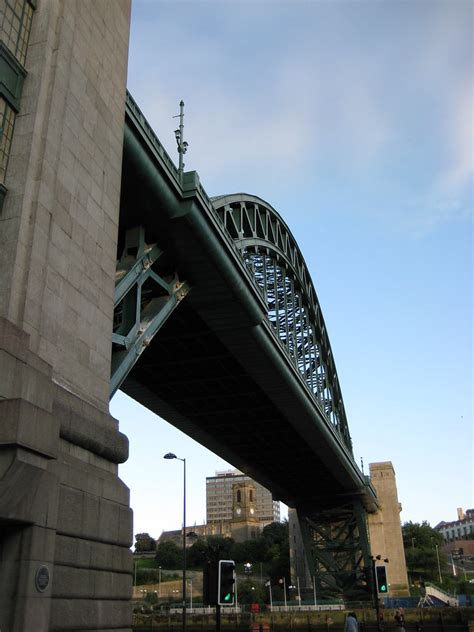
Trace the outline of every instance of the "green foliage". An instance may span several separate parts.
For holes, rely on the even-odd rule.
[[[231,550],[231,557],[238,563],[244,563],[249,562],[253,564],[263,560],[265,560],[265,549],[260,538],[257,540],[249,540],[242,542],[234,543],[234,544]]]
[[[159,603],[158,602],[158,597],[156,592],[147,592],[145,597],[145,601],[151,605]]]
[[[212,536],[205,539],[199,538],[187,551],[187,563],[190,568],[201,568],[206,560],[233,559],[239,565],[249,562],[254,565],[259,564],[264,564],[265,576],[269,575],[273,583],[277,583],[279,579],[285,577],[289,585],[290,581],[289,538],[289,531],[288,522],[274,523],[267,525],[257,539],[236,543],[233,539],[216,536]]]
[[[169,569],[176,569],[182,567],[182,549],[176,545],[172,540],[166,540],[157,544],[155,560],[162,568]]]
[[[424,521],[421,524],[410,522],[405,523],[402,527],[402,531],[407,567],[409,572],[413,578],[418,578],[436,581],[439,581],[438,555],[441,569],[443,569],[446,563],[446,557],[441,548],[443,541],[442,535],[431,527],[428,522]]]
[[[206,561],[216,561],[220,559],[232,559],[231,554],[234,544],[234,540],[230,538],[226,538],[219,536],[210,536],[206,539],[199,539],[187,550],[187,563],[189,567],[201,568]]]
[[[142,585],[158,583],[159,579],[159,570],[157,569],[143,568],[137,567],[135,575],[136,579],[136,585]]]
[[[209,546],[206,540],[202,539],[198,539],[187,551],[187,563],[188,567],[193,568],[202,568],[204,564],[208,558],[209,552]]]
[[[145,558],[147,559],[140,558],[142,559],[137,559],[135,562],[137,566],[137,568],[141,568],[158,569],[159,565],[154,558]]]
[[[267,599],[268,589],[264,587],[261,583],[255,582],[250,579],[243,581],[239,581],[238,590],[238,598],[239,604],[265,603]]]
[[[156,540],[147,533],[140,533],[135,535],[135,551],[139,552],[154,551],[156,547]]]
[[[410,522],[412,521],[404,523],[402,527],[402,533],[405,550],[411,547],[422,549],[433,549],[435,545],[442,546],[444,541],[442,535],[437,531],[431,527],[427,521],[423,521],[422,524]]]
[[[262,539],[264,540],[268,547],[277,546],[281,549],[289,547],[289,529],[288,520],[283,522],[274,522],[265,526],[262,532]]]

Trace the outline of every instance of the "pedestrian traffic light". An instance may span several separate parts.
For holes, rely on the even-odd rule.
[[[388,593],[388,586],[386,569],[386,565],[375,565],[376,580],[377,592],[381,594],[385,594]]]
[[[235,562],[231,560],[219,560],[218,581],[218,590],[217,603],[220,605],[234,605],[235,601]]]

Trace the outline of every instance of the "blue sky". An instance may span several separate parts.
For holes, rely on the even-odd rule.
[[[209,196],[243,191],[262,197],[278,210],[292,231],[305,258],[322,307],[336,361],[357,462],[392,461],[396,472],[402,520],[437,522],[456,518],[456,507],[474,507],[472,410],[473,358],[472,212],[473,208],[473,3],[464,0],[360,1],[199,0],[183,1],[133,0],[128,87],[168,152],[177,159],[173,132],[181,98],[185,103],[186,170],[197,170]],[[130,459],[119,471],[130,490],[135,516],[134,532],[147,531],[157,538],[163,529],[180,528],[182,521],[182,465],[161,458],[168,450],[188,459],[188,524],[201,523],[205,516],[205,478],[227,464],[119,392],[110,408],[130,440]]]

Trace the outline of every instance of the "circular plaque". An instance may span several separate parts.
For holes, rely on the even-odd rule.
[[[49,571],[48,567],[44,566],[40,566],[36,571],[35,580],[36,589],[40,592],[44,592],[48,587],[50,578]]]

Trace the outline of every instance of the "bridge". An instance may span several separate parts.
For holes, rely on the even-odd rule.
[[[119,231],[119,259],[116,288],[112,362],[111,392],[123,391],[270,489],[274,497],[297,509],[311,560],[318,566],[319,590],[330,587],[348,595],[363,581],[363,568],[370,558],[364,512],[376,510],[376,493],[354,462],[348,424],[334,360],[322,312],[303,256],[282,216],[265,201],[253,195],[239,194],[208,198],[196,172],[180,174],[129,93],[127,95]],[[333,525],[343,520],[344,526],[337,538],[324,522]],[[310,543],[326,531],[326,546],[315,547]]]
[[[255,195],[239,194],[209,199],[196,173],[177,170],[130,95],[125,94],[130,3],[59,3],[18,0],[0,18],[0,376],[0,629],[16,632],[82,630],[130,630],[131,616],[133,522],[128,489],[118,477],[118,465],[128,459],[128,441],[109,412],[109,399],[119,388],[261,482],[278,498],[296,509],[312,574],[317,574],[318,587],[350,597],[364,591],[363,568],[371,565],[366,516],[377,510],[375,490],[354,462],[340,386],[323,316],[303,256],[281,214]]]

